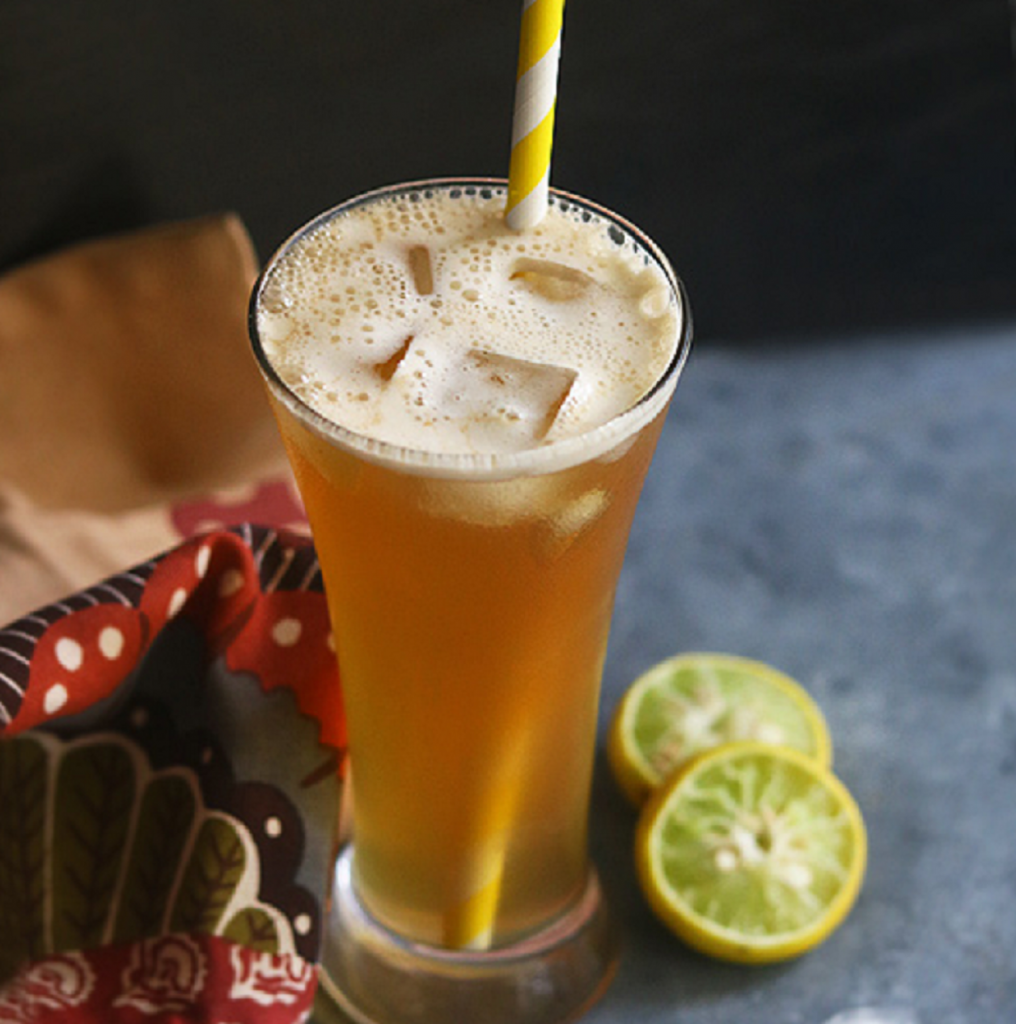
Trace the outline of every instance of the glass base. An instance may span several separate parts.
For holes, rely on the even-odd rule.
[[[487,951],[451,951],[410,942],[394,934],[371,917],[355,895],[351,878],[352,847],[347,845],[337,861],[320,976],[321,995],[329,998],[357,1024],[425,1024],[483,1020],[485,1024],[540,1024],[574,1020],[602,995],[613,977],[618,963],[619,946],[595,871],[591,871],[585,891],[577,904],[542,931],[516,944]]]

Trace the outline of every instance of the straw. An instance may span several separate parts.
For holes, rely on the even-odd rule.
[[[473,869],[486,871],[472,879],[473,890],[444,916],[442,942],[447,948],[479,951],[491,948],[494,936],[494,927],[501,895],[504,864],[507,851],[507,837],[499,836],[493,840],[497,845],[474,854]]]
[[[547,208],[550,169],[564,0],[523,0],[523,5],[513,122],[506,220],[511,230],[520,231],[531,228],[541,220]]]
[[[505,211],[506,221],[511,230],[520,231],[533,227],[542,219],[547,207],[564,0],[523,0],[507,201]],[[494,928],[502,892],[503,875],[521,786],[519,779],[521,765],[528,750],[524,731],[506,727],[501,775],[486,796],[485,812],[475,824],[473,849],[469,857],[470,877],[465,880],[464,897],[444,913],[443,942],[449,948],[480,950],[489,948],[494,936]]]
[[[445,913],[442,924],[442,941],[447,948],[478,951],[489,949],[495,936],[495,925],[501,901],[504,871],[522,787],[521,771],[531,750],[524,725],[524,715],[518,715],[513,722],[504,723],[501,749],[491,751],[491,763],[498,768],[484,795],[484,805],[472,827],[472,848],[464,859],[461,896]]]

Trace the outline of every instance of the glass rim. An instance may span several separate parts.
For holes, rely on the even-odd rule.
[[[334,422],[307,403],[283,380],[263,349],[258,326],[259,299],[274,269],[295,245],[330,221],[364,205],[397,196],[430,190],[507,190],[507,180],[488,177],[440,177],[393,184],[366,191],[341,202],[310,219],[283,240],[263,266],[253,286],[248,307],[248,335],[259,369],[273,395],[308,429],[358,456],[403,472],[436,477],[496,480],[557,471],[599,457],[612,449],[655,417],[668,401],[687,358],[692,336],[691,310],[684,284],[657,243],[627,219],[594,201],[560,189],[549,188],[549,202],[563,207],[576,206],[620,230],[664,272],[676,300],[680,320],[676,347],[670,362],[650,388],[633,404],[603,423],[580,433],[518,451],[491,453],[443,453],[405,446],[371,437]]]

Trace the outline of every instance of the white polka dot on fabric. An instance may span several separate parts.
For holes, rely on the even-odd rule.
[[[46,713],[52,715],[59,711],[67,702],[69,695],[67,689],[63,684],[57,683],[49,687],[44,697],[44,709]]]
[[[118,627],[107,626],[100,632],[98,640],[99,650],[106,659],[112,661],[120,657],[124,649],[125,641],[123,632]]]
[[[272,838],[277,838],[282,834],[283,828],[281,820],[277,816],[272,816],[265,820],[264,827],[265,833]]]
[[[68,671],[77,671],[83,663],[83,650],[81,644],[77,641],[66,637],[58,640],[55,646],[55,656],[60,665]]]
[[[186,602],[188,595],[186,588],[178,588],[173,594],[169,602],[167,609],[168,616],[171,618],[178,614]]]
[[[308,935],[312,927],[312,920],[309,914],[304,913],[299,915],[293,920],[293,925],[296,932],[301,935]]]
[[[277,621],[272,629],[271,634],[273,641],[281,647],[289,647],[294,645],[299,641],[302,631],[302,624],[295,618],[285,618]]]
[[[236,569],[229,569],[222,573],[219,579],[218,588],[218,593],[221,598],[226,598],[235,594],[241,590],[244,584],[244,577],[243,573]]]
[[[211,555],[211,549],[209,545],[202,545],[197,552],[195,560],[195,570],[199,578],[203,578],[207,572],[210,563]]]

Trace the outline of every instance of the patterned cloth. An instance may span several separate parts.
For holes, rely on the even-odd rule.
[[[0,632],[0,1022],[47,1024],[197,1024],[278,1024],[306,1020],[314,997],[326,889],[336,846],[345,741],[338,677],[315,550],[305,535],[244,525],[195,535],[163,555],[20,619]]]

